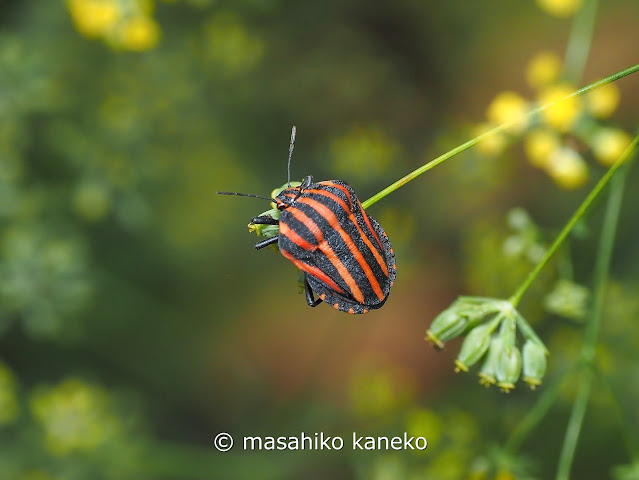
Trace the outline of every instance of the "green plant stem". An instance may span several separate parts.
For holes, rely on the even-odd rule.
[[[592,40],[596,15],[598,0],[587,0],[573,19],[571,32],[566,50],[564,65],[564,75],[567,80],[576,84],[581,80],[586,63],[588,58]]]
[[[629,456],[634,462],[639,461],[639,437],[633,425],[625,419],[631,418],[630,412],[626,412],[618,395],[610,380],[600,371],[596,371],[597,379],[607,391],[611,399],[612,406],[622,432],[624,441]]]
[[[509,123],[498,126],[460,145],[416,169],[368,199],[361,204],[364,210],[412,180],[441,163],[473,146],[483,140],[491,136],[501,132],[520,122],[524,119],[535,115],[548,108],[575,96],[579,96],[599,87],[612,82],[639,71],[639,64],[633,66],[615,73],[600,80],[586,86],[557,101],[529,111],[520,118]]]
[[[621,156],[615,163],[602,177],[591,191],[566,224],[546,252],[544,256],[534,268],[509,300],[515,309],[526,291],[564,241],[567,236],[576,224],[582,217],[616,172],[626,161],[629,158],[639,142],[639,135],[637,135]]]
[[[560,455],[557,473],[556,480],[570,480],[570,471],[582,425],[589,399],[593,376],[592,370],[583,370],[578,392],[573,405]]]
[[[512,433],[505,445],[505,450],[514,455],[526,438],[542,420],[551,408],[558,396],[563,382],[573,374],[574,368],[563,374],[544,390],[535,404]]]
[[[627,170],[627,166],[613,180],[606,208],[600,241],[595,264],[593,286],[594,294],[589,317],[584,336],[584,343],[581,353],[581,358],[584,368],[571,414],[569,419],[559,460],[556,480],[569,480],[571,467],[590,396],[594,375],[595,348],[602,317],[601,313],[612,254],[614,247],[618,219],[622,203],[624,186]],[[623,162],[624,156],[614,165],[618,168]]]

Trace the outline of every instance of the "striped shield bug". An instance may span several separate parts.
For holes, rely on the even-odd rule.
[[[279,191],[275,191],[272,198],[261,197],[257,195],[228,192],[217,192],[218,194],[248,196],[272,201],[275,208],[253,218],[248,226],[269,237],[254,244],[258,250],[276,243],[282,255],[293,263],[303,273],[306,302],[313,308],[323,301],[336,309],[353,314],[361,314],[383,306],[396,279],[396,264],[394,251],[386,233],[379,223],[365,212],[353,189],[345,181],[335,180],[315,182],[309,174],[298,186],[292,186],[290,180],[290,166],[296,130],[293,126],[288,161],[288,183]]]

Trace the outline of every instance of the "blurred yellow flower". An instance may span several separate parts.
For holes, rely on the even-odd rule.
[[[410,436],[422,436],[428,439],[431,444],[438,444],[445,429],[442,419],[432,410],[423,408],[413,408],[407,412],[405,419],[405,429]]]
[[[158,43],[160,36],[160,30],[156,21],[148,16],[137,15],[127,20],[122,26],[120,33],[120,41],[121,47],[135,51],[144,51],[154,48]]]
[[[204,34],[206,55],[213,61],[223,66],[231,73],[246,71],[251,69],[261,60],[264,50],[263,40],[252,34],[235,14],[223,11],[215,14],[205,26]]]
[[[353,410],[360,416],[364,418],[374,418],[385,419],[410,402],[414,396],[414,387],[413,380],[407,377],[407,372],[398,367],[379,367],[373,364],[361,364],[353,374],[349,383],[349,396]]]
[[[516,480],[516,478],[514,474],[509,471],[505,469],[500,469],[493,478],[493,480]]]
[[[128,0],[129,2],[133,1],[136,5],[140,12],[144,14],[149,15],[153,13],[155,8],[155,1],[157,0]]]
[[[586,94],[586,104],[590,113],[597,118],[609,118],[619,105],[621,95],[617,86],[613,83],[609,83],[593,90]]]
[[[119,20],[122,14],[118,2],[111,0],[67,0],[67,5],[71,15],[74,24],[77,30],[84,35],[92,37],[99,36],[114,27]]]
[[[555,104],[540,112],[542,116],[549,125],[563,132],[567,132],[571,128],[581,112],[582,104],[579,98],[573,96],[564,100],[564,98],[573,93],[575,89],[571,86],[567,84],[559,84],[550,87],[542,92],[539,100],[541,105]]]
[[[616,162],[632,140],[630,135],[621,129],[613,128],[600,128],[592,137],[590,141],[592,150],[595,157],[599,163],[605,166],[610,166]]]
[[[109,191],[105,184],[101,182],[89,181],[84,181],[79,183],[76,187],[72,197],[73,207],[76,213],[85,219],[91,221],[98,221],[105,217],[111,208],[111,196]]]
[[[528,121],[525,115],[528,109],[527,101],[523,97],[516,93],[511,91],[505,91],[498,94],[489,105],[487,111],[487,117],[489,121],[495,124],[507,124],[514,123],[507,129],[516,134],[523,132],[527,125]]]
[[[585,318],[587,311],[590,294],[590,290],[586,287],[565,279],[559,279],[551,291],[544,297],[544,308],[549,312],[573,319],[578,320]]]
[[[392,379],[384,372],[380,372],[376,374],[371,373],[365,376],[357,376],[352,379],[350,393],[351,401],[356,412],[364,417],[372,416],[373,417],[387,414],[396,409],[393,384]]]
[[[524,137],[524,150],[531,164],[536,167],[542,168],[546,168],[550,161],[550,157],[553,152],[559,149],[561,144],[560,139],[556,132],[544,128],[534,130]]]
[[[427,475],[415,477],[419,479],[427,478],[430,479],[457,479],[464,478],[467,469],[466,462],[463,455],[467,453],[453,447],[449,447],[435,455],[431,456],[428,466]]]
[[[56,480],[58,477],[53,477],[43,470],[39,470],[33,469],[35,470],[28,470],[21,474],[18,480]]]
[[[575,151],[567,147],[563,147],[551,154],[550,161],[546,169],[553,180],[561,187],[567,189],[575,189],[584,185],[588,178],[588,168],[582,157]]]
[[[395,249],[406,247],[411,242],[414,237],[416,226],[415,216],[403,209],[387,207],[380,210],[376,210],[375,217],[385,228],[386,232],[393,237],[393,245]]]
[[[150,49],[157,45],[160,35],[160,29],[157,23],[151,16],[153,12],[155,3],[150,0],[129,0],[125,2],[117,0],[66,0],[67,6],[76,29],[85,36],[92,37],[100,37],[113,47],[136,51],[142,51]]]
[[[550,14],[562,18],[566,18],[572,16],[582,5],[583,0],[537,0],[537,3],[540,8]]]
[[[401,458],[393,455],[383,454],[376,457],[363,477],[372,480],[392,480],[407,477],[407,470]]]
[[[383,173],[392,165],[400,150],[398,144],[381,129],[374,126],[363,126],[355,125],[344,134],[332,140],[330,148],[331,159],[335,170],[341,175],[351,178],[365,176],[370,178]]]
[[[562,70],[562,62],[558,55],[553,52],[548,51],[544,51],[535,55],[528,64],[526,70],[526,78],[529,85],[535,88],[541,88],[557,80]]]
[[[109,410],[109,398],[105,391],[98,387],[92,386],[75,379],[68,379],[54,387],[47,387],[37,390],[31,395],[30,404],[32,414],[44,430],[46,447],[52,454],[62,456],[78,450],[92,450],[104,444],[115,437],[120,430],[120,422]]]
[[[11,371],[4,364],[0,363],[0,425],[6,424],[10,423],[17,418],[19,411],[19,405],[17,400],[15,380]]]
[[[490,136],[477,143],[476,147],[478,151],[487,156],[496,156],[503,152],[507,144],[507,138],[503,131]],[[493,129],[496,125],[486,122],[484,122],[476,126],[473,130],[473,136],[479,136]]]

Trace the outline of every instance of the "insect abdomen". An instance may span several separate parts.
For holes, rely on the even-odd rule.
[[[380,308],[385,301],[395,277],[395,263],[393,254],[386,236],[378,223],[366,215],[353,190],[344,181],[329,181],[313,184],[306,188],[291,206],[281,212],[279,250],[299,268],[310,275],[309,282],[318,295],[328,296],[333,305],[345,311],[353,310],[353,306],[365,307],[354,313],[364,313],[369,308]]]

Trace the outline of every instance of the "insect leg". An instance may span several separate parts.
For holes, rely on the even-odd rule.
[[[274,236],[258,242],[255,245],[255,249],[258,250],[278,242],[279,238],[279,236]]]
[[[304,278],[304,285],[305,293],[307,304],[311,307],[315,307],[320,304],[323,300],[320,298],[314,299],[314,294],[311,288],[307,278],[307,275],[305,273]]]
[[[253,217],[251,220],[250,224],[255,224],[274,225],[278,225],[280,221],[269,216],[264,215],[264,216]]]

